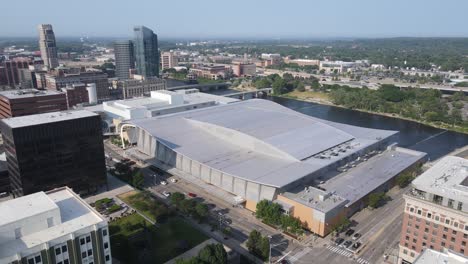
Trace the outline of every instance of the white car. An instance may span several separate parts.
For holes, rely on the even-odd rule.
[[[167,185],[167,182],[165,181],[161,181],[160,184],[163,185]]]
[[[163,194],[165,197],[169,197],[170,196],[170,192],[166,191],[164,191]]]
[[[169,180],[173,183],[176,183],[177,181],[177,179],[173,178],[172,178]]]

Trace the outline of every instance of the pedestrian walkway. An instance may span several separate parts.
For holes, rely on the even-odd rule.
[[[305,247],[305,248],[294,255],[292,256],[288,256],[287,259],[293,262],[300,260],[301,258],[308,254],[311,250],[309,247]]]
[[[328,244],[327,249],[333,252],[344,256],[350,258],[354,255],[353,253],[343,248],[338,247],[330,245],[329,246]],[[360,264],[371,264],[366,260],[361,258],[357,258],[359,259],[356,259],[356,262]]]

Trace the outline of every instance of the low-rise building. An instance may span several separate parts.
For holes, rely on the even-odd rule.
[[[110,236],[107,221],[96,211],[70,189],[65,187],[44,192],[39,192],[11,200],[0,202],[0,259],[0,263],[17,264],[23,263],[32,264],[59,264],[82,263],[111,264],[112,260],[110,245]]]
[[[190,68],[189,72],[199,78],[203,78],[215,80],[229,78],[231,75],[231,68],[223,65],[205,64],[194,64],[192,68]]]
[[[75,106],[81,104],[88,103],[90,102],[89,98],[89,94],[87,89],[87,85],[83,83],[76,83],[74,84],[70,84],[66,86],[67,87],[60,89],[65,93],[68,109],[72,109]]]
[[[0,91],[0,118],[6,118],[45,113],[66,110],[68,109],[66,97],[65,93],[48,90],[26,89],[27,90],[16,90]]]
[[[319,66],[320,64],[320,60],[306,59],[291,59],[287,57],[288,58],[285,58],[284,62],[290,64],[296,64],[300,66]]]
[[[353,62],[333,61],[320,61],[319,68],[320,71],[324,71],[324,73],[329,74],[335,73],[338,74],[344,73],[355,66],[356,64],[357,63]]]
[[[398,132],[364,128],[326,121],[299,113],[270,101],[258,99],[252,99],[231,104],[219,105],[194,111],[186,111],[164,116],[125,121],[124,124],[135,128],[136,149],[131,154],[164,169],[170,168],[185,176],[188,181],[193,177],[194,182],[203,182],[217,188],[216,192],[223,193],[219,197],[233,204],[241,204],[251,211],[255,211],[258,202],[264,199],[281,204],[284,211],[298,218],[304,223],[304,227],[321,236],[327,235],[341,221],[366,205],[366,199],[370,193],[389,190],[393,185],[395,177],[424,159],[425,153],[397,147],[392,144],[396,139]]]
[[[238,63],[234,63],[232,67],[233,71],[233,74],[238,77],[252,77],[256,75],[256,64],[252,63],[248,63],[236,62]]]
[[[447,249],[468,257],[468,250],[465,249],[468,242],[468,160],[459,157],[451,156],[446,156],[436,163],[413,181],[411,191],[404,195],[405,203],[399,255],[402,259],[402,263],[413,263],[422,251],[427,248],[439,251]]]
[[[44,75],[46,89],[52,90],[56,90],[60,91],[61,88],[65,88],[69,85],[80,83],[88,84],[92,83],[96,84],[97,97],[100,102],[109,98],[109,94],[110,94],[107,74],[99,71],[82,71],[79,69],[60,69],[55,71],[50,72]]]
[[[157,77],[146,77],[148,78],[134,79],[120,80],[116,82],[116,88],[122,91],[122,97],[125,99],[136,97],[148,96],[151,91],[164,90],[166,89],[166,81]]]

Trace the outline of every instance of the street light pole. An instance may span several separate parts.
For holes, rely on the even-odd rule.
[[[269,264],[271,264],[271,251],[272,247],[271,246],[271,242],[272,236],[268,236],[269,242],[269,259],[268,257]]]

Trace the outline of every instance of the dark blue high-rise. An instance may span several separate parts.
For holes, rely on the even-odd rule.
[[[146,77],[159,76],[159,59],[158,42],[157,35],[150,29],[146,27],[142,26],[134,26],[134,46],[135,58],[137,73]]]

